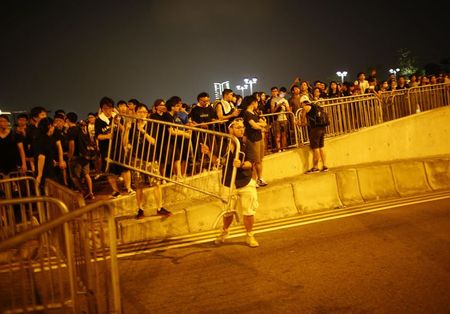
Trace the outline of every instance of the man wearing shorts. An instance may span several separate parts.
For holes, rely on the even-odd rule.
[[[233,197],[232,208],[234,209],[238,206],[242,210],[243,220],[246,231],[246,243],[251,247],[258,247],[259,245],[253,234],[254,215],[258,206],[258,202],[256,186],[256,182],[252,177],[252,170],[255,159],[255,154],[251,146],[247,145],[243,140],[244,133],[245,129],[244,124],[242,119],[234,119],[228,127],[229,133],[239,139],[240,143],[241,152],[245,153],[245,159],[243,162],[236,156],[235,147],[231,141],[226,153],[228,156],[222,159],[228,161],[227,165],[223,167],[224,175],[223,184],[227,187],[231,187],[231,179],[233,167],[237,168],[234,193],[236,197]],[[223,218],[223,229],[219,236],[214,240],[216,244],[224,243],[229,235],[229,228],[233,220],[233,213],[226,213]],[[212,157],[208,145],[202,145],[202,152]]]
[[[326,155],[324,149],[324,139],[326,131],[326,126],[317,126],[312,123],[317,112],[317,105],[313,105],[307,96],[301,96],[301,102],[303,106],[302,115],[302,120],[308,119],[308,130],[310,142],[310,147],[313,151],[313,167],[305,173],[313,173],[321,171],[324,172],[328,171],[328,167],[326,165]],[[319,169],[319,161],[322,161],[322,170]]]

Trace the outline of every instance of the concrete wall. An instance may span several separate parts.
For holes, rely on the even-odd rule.
[[[323,210],[336,209],[372,201],[392,199],[400,197],[428,193],[433,191],[446,190],[450,189],[450,154],[449,156],[422,160],[413,159],[387,163],[380,163],[355,167],[346,167],[328,172],[304,175],[283,182],[258,189],[259,205],[255,218],[257,222],[282,218],[302,214],[307,214]],[[175,209],[172,217],[164,219],[157,216],[148,216],[141,220],[127,219],[118,222],[121,239],[123,243],[141,241],[151,239],[161,239],[196,232],[212,230],[214,222],[225,207],[220,201],[213,199],[202,199],[195,202],[185,202],[182,206]]]
[[[334,138],[330,138],[325,141],[325,151],[327,155],[327,166],[332,168],[376,162],[444,155],[450,155],[450,146],[447,139],[450,135],[450,107],[442,107],[378,125],[345,135]],[[300,175],[312,167],[312,155],[308,145],[298,149],[270,155],[264,158],[264,177],[268,182],[292,176]]]
[[[446,107],[404,118],[335,138],[328,139],[325,144],[330,172],[305,175],[304,172],[311,167],[312,159],[310,150],[307,146],[293,150],[266,156],[264,160],[264,177],[271,184],[258,190],[260,206],[255,221],[263,221],[323,210],[341,208],[378,200],[383,200],[425,193],[439,190],[450,189],[450,146],[447,141],[450,131],[450,108]],[[200,195],[174,185],[166,185],[163,191],[164,199],[174,213],[169,219],[149,215],[138,221],[131,219],[118,219],[119,233],[123,242],[132,242],[150,239],[158,239],[211,230],[215,221],[224,208],[224,204],[215,199],[202,198]],[[134,197],[115,200],[117,215],[135,215],[136,209]],[[154,203],[151,189],[147,189],[145,193],[147,198],[147,206],[152,207]],[[203,178],[209,184],[217,184],[218,180],[216,175],[212,175],[209,179]]]

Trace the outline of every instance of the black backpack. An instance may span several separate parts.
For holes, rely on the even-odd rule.
[[[88,129],[87,125],[85,126],[79,126],[78,143],[79,155],[85,159],[88,160],[93,160],[96,158],[97,154],[97,149],[95,140],[91,139]]]
[[[327,113],[322,106],[313,103],[309,105],[311,105],[313,113],[307,115],[310,127],[325,127],[329,125],[330,123],[329,118]]]

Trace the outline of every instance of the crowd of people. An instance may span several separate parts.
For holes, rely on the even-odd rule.
[[[321,81],[316,81],[312,84],[297,77],[289,87],[272,87],[268,96],[265,92],[256,92],[249,96],[243,97],[234,93],[231,89],[224,89],[221,99],[212,102],[208,93],[202,92],[198,94],[196,103],[190,106],[183,102],[180,97],[174,96],[167,100],[156,99],[151,107],[136,99],[114,101],[110,98],[104,96],[100,101],[98,111],[89,113],[86,119],[79,119],[77,113],[57,109],[51,119],[48,115],[49,111],[42,107],[34,107],[28,113],[18,114],[11,128],[10,116],[4,114],[0,114],[0,173],[7,175],[12,172],[31,172],[42,187],[48,177],[81,193],[89,200],[95,199],[93,181],[101,176],[106,175],[112,190],[111,197],[115,198],[125,194],[136,195],[138,203],[137,218],[144,217],[142,190],[145,182],[155,185],[155,198],[157,202],[157,214],[168,216],[171,212],[162,207],[160,184],[160,180],[144,180],[139,173],[133,174],[126,168],[113,164],[105,175],[106,159],[111,140],[115,131],[111,128],[114,118],[116,128],[126,127],[122,115],[133,116],[229,133],[232,125],[233,134],[241,134],[234,129],[241,126],[246,131],[241,135],[251,151],[251,166],[245,165],[247,178],[249,168],[256,187],[262,187],[268,184],[263,177],[263,158],[267,151],[280,152],[286,149],[289,134],[288,113],[297,113],[300,108],[304,110],[295,123],[303,126],[308,125],[310,136],[310,145],[313,152],[313,166],[307,173],[328,171],[324,149],[325,126],[314,122],[320,110],[313,102],[325,98],[334,98],[369,93],[379,94],[385,91],[390,91],[424,85],[450,82],[448,74],[424,76],[412,75],[408,77],[391,75],[385,80],[378,81],[376,71],[372,70],[367,80],[365,72],[358,73],[357,78],[353,83],[332,81],[327,84]],[[143,137],[139,144],[142,150],[149,149],[159,139],[153,134],[143,132]],[[175,160],[174,174],[182,176],[185,172],[185,160]],[[170,128],[169,136],[174,135],[190,140],[190,132]],[[134,139],[124,139],[120,145],[137,145]],[[135,129],[143,130],[142,120],[136,123]],[[125,191],[121,191],[118,184],[119,180],[123,181]],[[319,170],[319,160],[323,166]],[[160,169],[153,168],[156,174]],[[221,238],[227,235],[227,229]],[[249,241],[255,244],[254,238]]]

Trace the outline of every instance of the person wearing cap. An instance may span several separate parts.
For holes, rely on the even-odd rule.
[[[237,118],[232,121],[228,127],[228,133],[234,136],[239,140],[240,146],[240,151],[244,153],[245,157],[244,161],[239,160],[241,159],[236,154],[236,148],[233,142],[231,141],[222,160],[226,161],[226,165],[223,166],[223,178],[222,182],[226,187],[230,187],[233,169],[236,168],[235,188],[234,190],[235,196],[233,199],[231,206],[234,211],[237,207],[242,212],[244,225],[246,230],[246,243],[251,247],[258,247],[260,243],[255,239],[253,231],[254,216],[258,207],[258,199],[256,187],[256,182],[252,177],[252,171],[255,158],[255,153],[251,145],[247,145],[243,139],[245,130],[244,122],[242,118]],[[214,241],[217,244],[225,243],[230,233],[229,228],[233,221],[233,213],[229,212],[224,215],[223,220],[223,228],[221,232]],[[203,154],[207,154],[210,158],[214,158],[208,146],[203,143],[201,150]]]
[[[309,123],[308,128],[309,137],[310,141],[310,146],[313,151],[313,167],[305,173],[313,173],[321,171],[323,172],[328,171],[328,167],[326,165],[326,155],[324,149],[324,139],[326,128],[325,126],[317,126],[312,123]],[[301,97],[300,102],[302,103],[303,109],[301,113],[302,116],[301,121],[309,120],[308,121],[314,120],[315,115],[319,109],[317,104],[313,104],[310,100],[308,96],[305,95]],[[319,161],[322,161],[322,170],[319,169]]]

